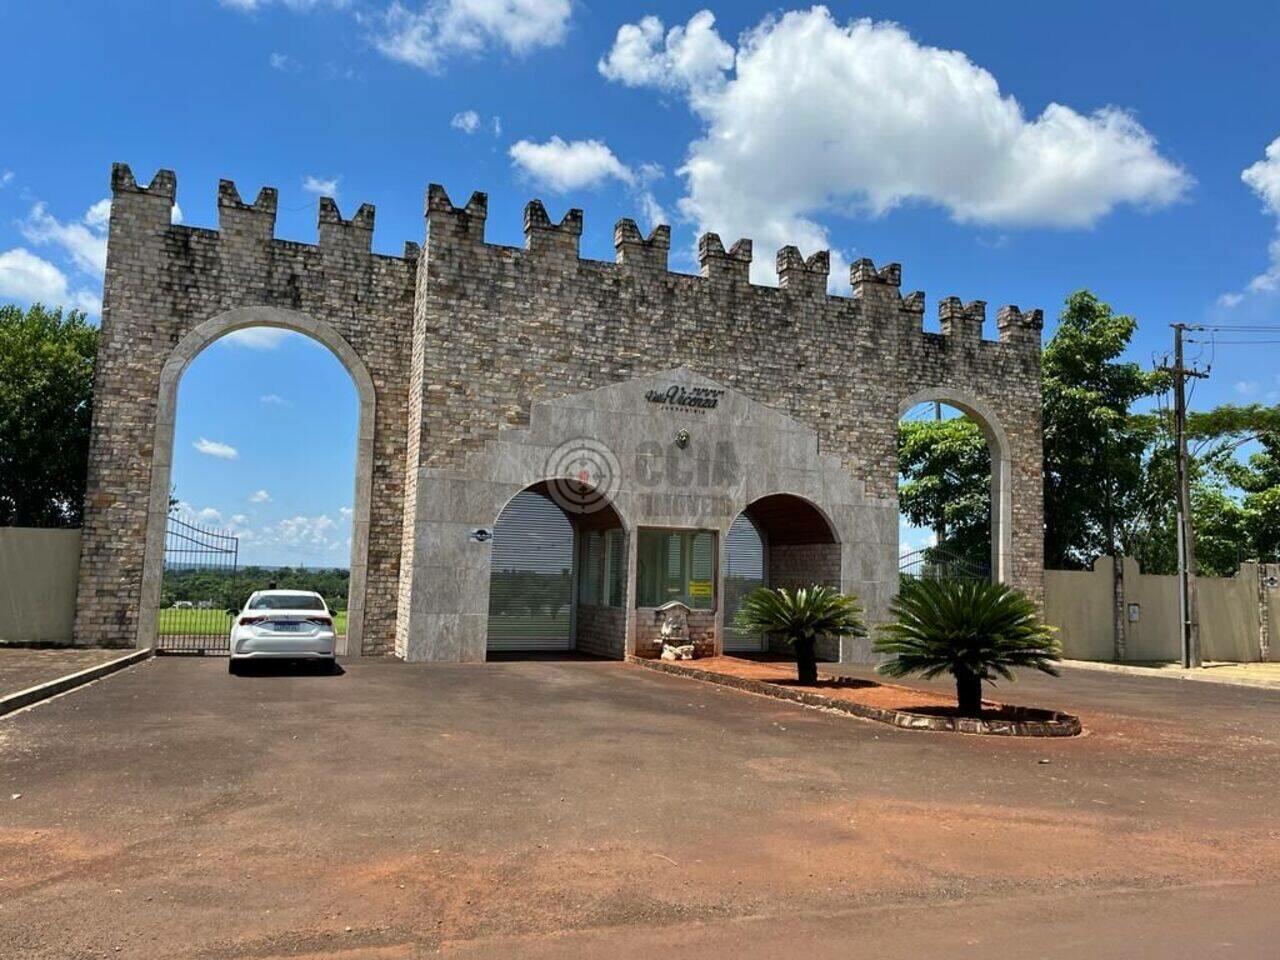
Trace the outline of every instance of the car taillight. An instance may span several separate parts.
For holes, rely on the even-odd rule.
[[[308,621],[316,624],[322,627],[332,627],[332,621],[329,617],[319,616],[314,617],[309,617]]]
[[[239,625],[244,626],[256,624],[264,621],[268,618],[264,616],[247,616],[239,618]]]

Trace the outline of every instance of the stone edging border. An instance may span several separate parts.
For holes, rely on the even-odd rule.
[[[1025,720],[985,720],[969,718],[939,717],[882,708],[826,697],[821,694],[684,666],[674,662],[632,657],[627,657],[628,661],[656,671],[717,684],[755,694],[793,702],[806,706],[832,710],[906,729],[1016,737],[1066,737],[1080,735],[1082,728],[1079,717],[1055,711],[1024,709],[1041,716]],[[820,674],[820,678],[836,680],[841,678]]]
[[[0,698],[0,717],[27,706],[34,704],[93,681],[151,657],[154,653],[150,647],[127,654],[113,660],[24,689]]]

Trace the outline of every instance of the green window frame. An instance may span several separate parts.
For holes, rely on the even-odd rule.
[[[657,607],[672,601],[678,601],[695,610],[716,610],[717,533],[712,530],[649,528],[637,532],[637,607]]]

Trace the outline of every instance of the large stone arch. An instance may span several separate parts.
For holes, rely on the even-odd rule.
[[[141,604],[136,644],[140,648],[154,646],[163,573],[165,538],[179,382],[188,366],[208,345],[241,328],[266,326],[287,329],[310,337],[327,347],[349,372],[356,389],[359,405],[350,564],[348,623],[344,654],[358,656],[362,650],[368,560],[370,505],[374,449],[375,386],[365,362],[331,324],[298,311],[264,306],[235,308],[207,319],[190,330],[173,349],[161,370],[157,398],[155,431],[146,533]]]
[[[920,403],[939,402],[956,407],[977,424],[986,440],[991,458],[991,567],[993,578],[1000,583],[1011,583],[1013,579],[1013,457],[1011,445],[999,418],[990,404],[976,395],[953,387],[937,386],[920,389],[901,401],[898,410],[899,419]]]

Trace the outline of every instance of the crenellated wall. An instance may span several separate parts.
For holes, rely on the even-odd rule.
[[[365,572],[363,652],[444,656],[463,648],[413,638],[428,622],[450,628],[435,600],[448,597],[462,575],[437,540],[448,480],[471,477],[481,462],[494,469],[501,432],[530,428],[534,406],[679,369],[783,415],[778,442],[740,441],[787,461],[777,464],[820,499],[833,469],[842,474],[852,533],[841,544],[842,581],[869,593],[868,609],[882,613],[895,582],[888,516],[896,514],[897,423],[903,404],[933,397],[957,404],[980,420],[996,455],[999,510],[1006,514],[997,570],[1037,598],[1042,596],[1040,358],[1041,313],[1004,306],[996,316],[999,341],[983,340],[984,302],[940,301],[941,334],[923,331],[924,294],[901,294],[901,267],[861,260],[850,266],[851,297],[828,295],[830,255],[785,247],[777,253],[778,287],[751,284],[752,242],[704,235],[698,244],[699,276],[669,271],[670,230],[660,225],[646,238],[629,219],[614,225],[615,263],[581,258],[583,214],[575,208],[555,223],[538,200],[525,207],[523,249],[486,243],[487,199],[479,192],[460,208],[435,184],[426,191],[426,245],[406,244],[404,258],[371,253],[374,209],[366,204],[346,220],[331,199],[320,200],[317,245],[275,239],[276,192],[265,187],[249,205],[228,180],[219,185],[217,231],[171,224],[177,180],[165,170],[141,188],[126,165],[113,170],[113,197],[77,625],[79,642],[130,645],[151,639],[164,541],[155,539],[167,501],[176,384],[186,363],[210,341],[236,327],[267,323],[295,328],[329,344],[353,373],[369,420],[360,428],[369,470],[357,492],[354,564]],[[555,436],[574,439],[572,416]],[[797,444],[795,428],[811,431],[815,440]]]
[[[170,223],[177,178],[161,170],[148,186],[139,186],[127,165],[114,166],[100,357],[97,372],[76,630],[78,642],[120,646],[145,645],[154,638],[154,610],[146,595],[158,589],[164,539],[148,538],[148,517],[166,509],[173,426],[172,394],[185,364],[212,338],[241,325],[284,325],[316,337],[335,350],[359,383],[362,376],[372,384],[372,419],[361,428],[372,454],[367,490],[355,492],[357,514],[363,497],[368,531],[365,566],[364,649],[367,654],[389,652],[393,636],[402,538],[414,287],[419,247],[407,243],[403,259],[370,253],[375,210],[366,204],[348,221],[327,197],[320,202],[317,246],[275,239],[276,190],[264,187],[252,205],[244,202],[232,181],[219,183],[217,231]]]

